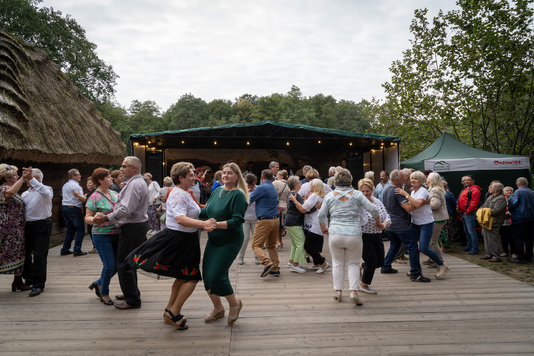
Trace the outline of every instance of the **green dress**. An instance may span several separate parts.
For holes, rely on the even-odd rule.
[[[238,189],[228,192],[219,186],[211,195],[206,207],[200,211],[200,218],[213,218],[218,221],[227,221],[227,229],[216,229],[208,234],[208,239],[204,253],[202,269],[205,289],[211,293],[220,296],[226,296],[234,293],[228,275],[228,271],[241,248],[244,238],[242,226],[245,212],[248,206],[244,193]]]

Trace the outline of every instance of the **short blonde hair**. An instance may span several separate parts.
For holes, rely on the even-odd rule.
[[[13,165],[10,165],[3,163],[1,164],[0,165],[0,178],[2,178],[7,179],[12,177],[17,174],[18,170],[18,168],[17,167]]]
[[[374,185],[373,181],[367,178],[362,178],[364,179],[360,179],[358,183],[358,190],[361,190],[361,187],[365,185],[369,187],[372,190],[370,191],[374,191]]]
[[[283,178],[281,179],[287,180],[288,176],[288,172],[285,170],[279,170],[277,174],[278,175],[279,175]]]
[[[320,177],[318,171],[315,169],[311,168],[306,174],[306,178],[308,181],[312,181],[312,180]]]
[[[419,181],[421,185],[425,185],[426,183],[426,176],[420,171],[416,171],[412,173],[411,172],[410,179],[415,179]]]
[[[152,174],[148,172],[147,172],[143,175],[149,179],[152,179]]]
[[[168,187],[172,186],[173,182],[172,178],[168,176],[163,179],[163,183],[164,187]]]
[[[324,184],[323,183],[320,179],[316,178],[317,179],[313,179],[310,183],[310,192],[314,193],[319,196],[319,197],[324,198],[325,196]]]

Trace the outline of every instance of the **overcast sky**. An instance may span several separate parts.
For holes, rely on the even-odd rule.
[[[304,96],[312,96],[319,93],[357,102],[362,99],[383,98],[384,92],[381,84],[391,79],[389,68],[394,60],[401,59],[403,51],[410,47],[410,26],[415,8],[428,8],[433,16],[440,10],[448,11],[456,7],[453,0],[260,0],[44,0],[40,6],[51,7],[73,17],[85,29],[88,40],[96,44],[98,55],[119,74],[116,97],[121,106],[129,107],[132,100],[153,100],[165,111],[184,94],[189,93],[208,102],[214,99],[234,99],[246,93],[259,96],[288,92],[293,84],[299,87]]]

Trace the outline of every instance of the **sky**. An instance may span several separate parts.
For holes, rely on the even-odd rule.
[[[217,99],[234,100],[244,94],[263,96],[289,92],[292,85],[298,86],[305,97],[318,94],[331,95],[338,100],[358,101],[384,98],[383,83],[391,79],[390,67],[393,61],[402,59],[402,52],[409,48],[411,35],[409,29],[415,9],[428,8],[432,17],[441,9],[446,12],[457,7],[454,0],[222,0],[44,0],[39,6],[51,7],[73,17],[86,31],[86,38],[97,45],[97,53],[119,76],[116,88],[116,100],[127,109],[133,100],[153,100],[164,112],[184,94],[191,94],[208,102]]]

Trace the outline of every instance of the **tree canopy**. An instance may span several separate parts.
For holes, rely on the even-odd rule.
[[[58,64],[74,84],[79,88],[83,95],[95,102],[105,102],[113,99],[115,91],[117,76],[112,67],[99,58],[96,52],[97,46],[86,38],[85,31],[69,14],[65,16],[59,11],[49,8],[36,6],[43,0],[0,0],[0,26],[3,30],[11,33],[44,50],[54,62]]]
[[[427,9],[417,10],[409,30],[413,33],[412,46],[403,53],[403,59],[393,62],[390,69],[392,73],[391,81],[384,84],[386,99],[381,102],[375,102],[374,115],[377,133],[401,136],[403,140],[403,157],[407,158],[418,153],[432,142],[444,131],[451,133],[464,142],[474,147],[506,154],[525,155],[533,152],[534,140],[534,44],[532,0],[482,0],[476,1],[458,0],[459,9],[445,13],[441,12],[431,20],[427,18]]]

